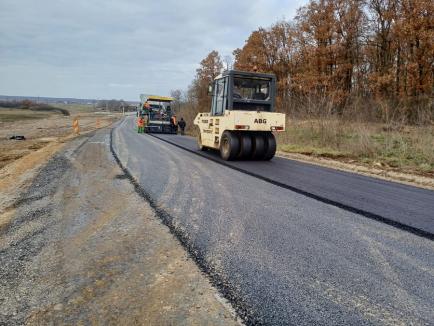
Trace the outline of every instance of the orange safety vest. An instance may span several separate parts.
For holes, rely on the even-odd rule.
[[[137,122],[138,127],[144,127],[144,122],[143,118],[139,118]]]
[[[174,125],[176,125],[176,117],[172,116],[171,120],[172,119],[173,126]]]

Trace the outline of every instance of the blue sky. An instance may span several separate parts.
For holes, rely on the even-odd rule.
[[[214,48],[223,56],[230,55],[234,49],[241,46],[252,31],[260,26],[266,27],[280,19],[290,19],[294,17],[297,8],[306,3],[306,0],[285,1],[281,0],[222,1],[187,0],[181,1],[112,0],[0,0],[0,95],[19,95],[87,98],[110,98],[137,100],[140,93],[151,93],[168,95],[172,89],[186,89],[193,78],[199,62]]]

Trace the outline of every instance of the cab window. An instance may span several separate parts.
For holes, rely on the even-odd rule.
[[[219,80],[218,80],[215,85],[213,103],[213,115],[223,115],[225,108],[226,110],[227,102],[227,78],[223,78]]]

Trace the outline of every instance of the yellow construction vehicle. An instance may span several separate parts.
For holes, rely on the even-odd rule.
[[[224,160],[248,159],[259,160],[269,160],[274,157],[276,150],[276,142],[273,132],[285,131],[285,114],[274,112],[276,81],[275,75],[260,73],[229,70],[218,76],[210,87],[209,91],[212,96],[211,113],[199,113],[193,123],[199,127],[198,145],[200,150],[217,149]]]
[[[175,134],[177,133],[176,126],[172,122],[172,118],[175,112],[171,106],[173,105],[174,98],[161,96],[149,95],[141,94],[140,97],[141,101],[137,109],[137,115],[142,116],[145,120],[144,132],[149,133],[164,133]]]

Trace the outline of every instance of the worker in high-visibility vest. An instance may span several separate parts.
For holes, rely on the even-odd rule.
[[[138,133],[144,133],[144,121],[143,117],[139,117],[137,121]]]

